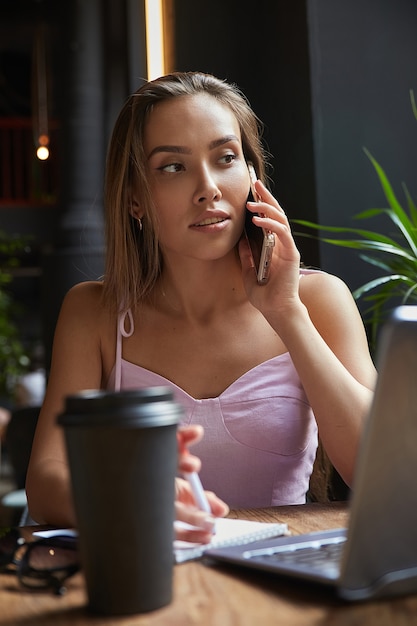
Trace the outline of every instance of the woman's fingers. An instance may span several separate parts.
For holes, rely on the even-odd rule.
[[[196,443],[202,439],[204,432],[203,427],[199,425],[180,425],[177,431],[179,444],[182,449],[188,446]]]
[[[228,507],[223,502],[221,506],[214,507],[222,514],[215,515],[211,515],[189,505],[176,501],[175,508],[176,521],[174,526],[175,530],[175,538],[190,542],[206,543],[210,542],[215,532],[216,517],[222,517],[229,512]]]
[[[207,543],[211,540],[215,526],[215,517],[200,510],[190,504],[186,504],[177,500],[175,503],[175,538],[190,542]]]
[[[230,512],[229,506],[214,493],[210,491],[205,491],[206,496],[211,508],[212,514],[216,517],[224,517]]]
[[[197,443],[202,437],[204,432],[202,427],[197,425],[192,425],[188,426],[179,426],[177,432],[178,448],[179,452],[178,467],[179,471],[184,472],[199,472],[201,468],[201,462],[199,458],[191,454],[188,450],[188,446]]]
[[[281,211],[283,210],[278,201],[275,197],[259,179],[255,184],[256,191],[259,198],[260,198],[260,202],[251,203],[249,204],[261,205],[265,203],[272,206]]]
[[[182,478],[176,477],[175,520],[175,538],[189,542],[208,543],[211,539],[215,526],[215,518],[227,515],[230,508],[212,492],[205,492],[212,514],[208,514],[197,507],[190,484]],[[193,426],[180,426],[177,432],[179,453],[178,469],[182,472],[199,472],[202,463],[199,458],[189,453],[187,446],[200,440],[203,435],[203,427]]]
[[[175,531],[177,539],[181,539],[187,541],[193,541],[206,543],[210,540],[215,527],[215,518],[227,515],[229,511],[229,507],[212,492],[206,491],[205,493],[211,509],[211,515],[197,508],[191,488],[187,481],[177,478],[176,484],[175,516],[177,521],[181,522],[184,524],[176,524]],[[193,528],[182,525],[187,524]]]

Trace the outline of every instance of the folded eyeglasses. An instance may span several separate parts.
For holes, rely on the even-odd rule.
[[[25,542],[17,528],[0,530],[0,573],[13,574],[17,576],[21,584],[26,588],[42,590],[51,589],[55,594],[62,595],[65,591],[64,581],[80,569],[77,538],[61,535],[39,539],[29,542]]]

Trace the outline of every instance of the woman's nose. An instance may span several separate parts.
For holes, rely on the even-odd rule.
[[[221,192],[212,174],[205,168],[201,173],[196,190],[194,196],[194,203],[201,204],[205,202],[210,202],[215,200],[219,200],[222,196]]]

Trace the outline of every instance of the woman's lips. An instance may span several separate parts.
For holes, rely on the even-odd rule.
[[[224,221],[227,219],[224,217],[210,217],[212,218],[207,218],[203,220],[200,222],[192,224],[192,227],[199,227],[206,226],[219,223]]]

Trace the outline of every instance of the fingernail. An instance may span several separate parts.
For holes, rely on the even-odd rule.
[[[216,522],[215,517],[214,517],[210,515],[205,517],[203,522],[202,526],[205,530],[212,531],[213,531]]]

